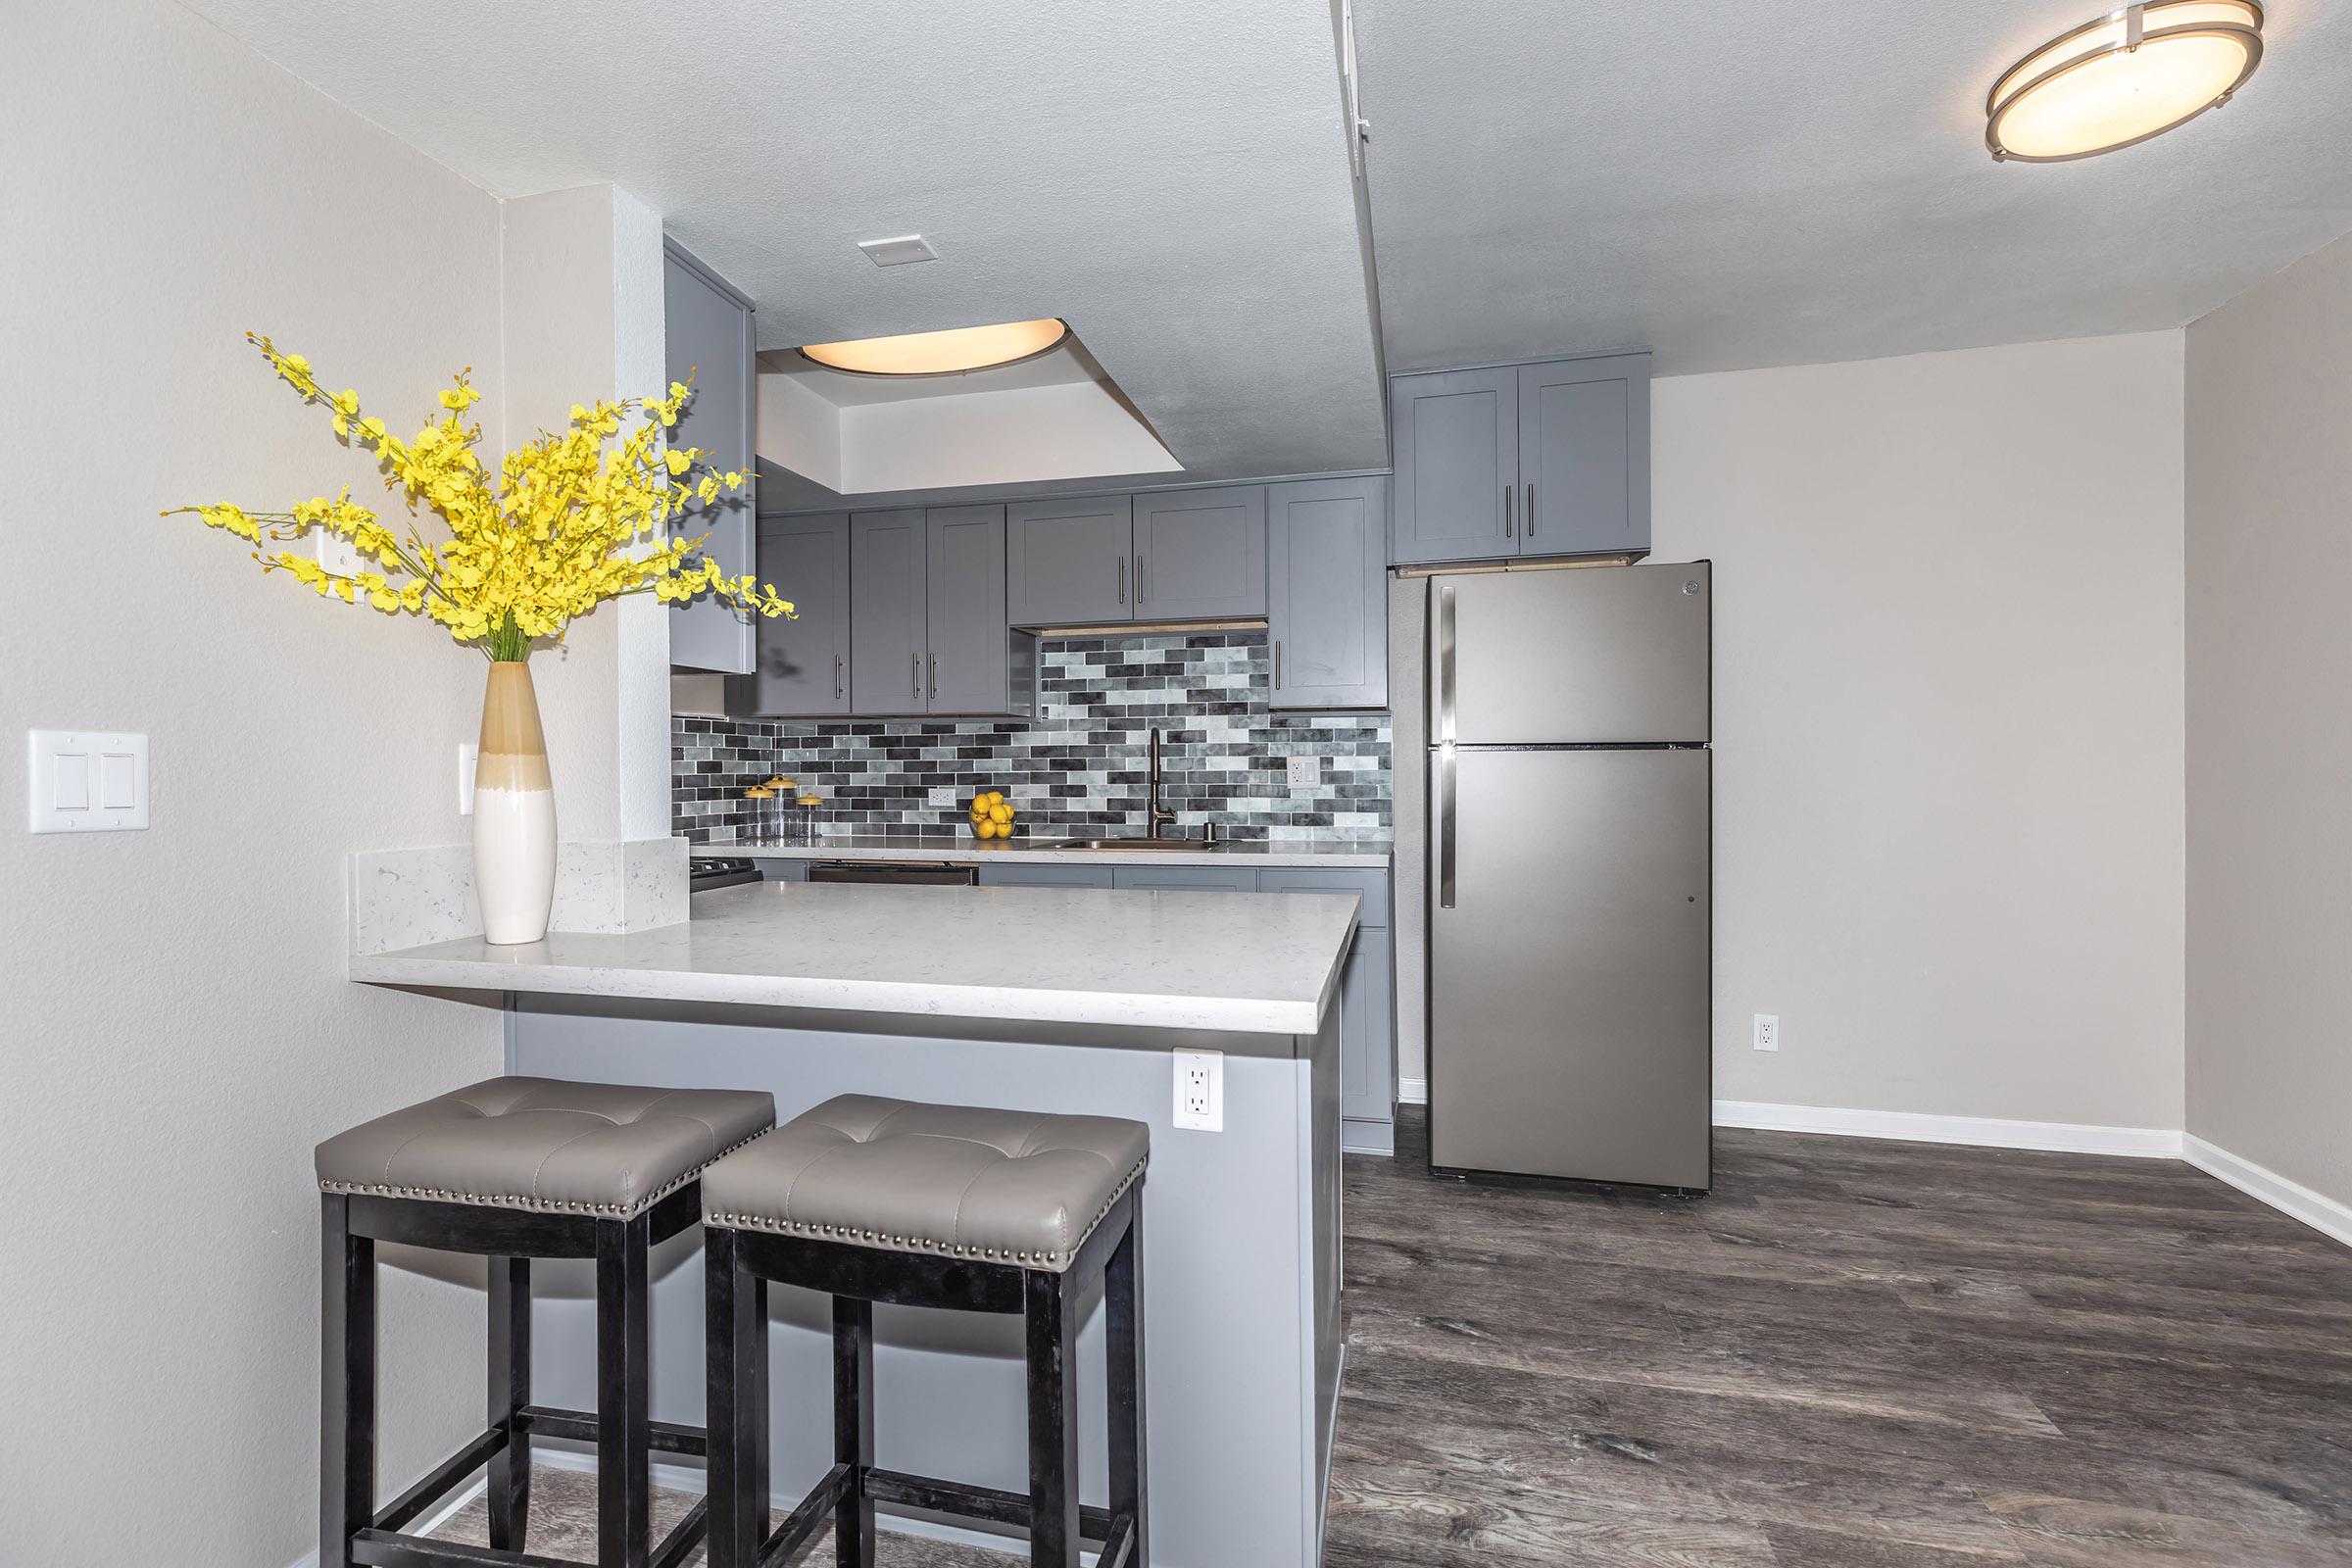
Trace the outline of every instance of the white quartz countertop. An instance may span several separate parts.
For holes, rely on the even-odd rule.
[[[965,835],[922,838],[858,835],[828,837],[811,844],[784,844],[753,839],[695,845],[692,853],[699,857],[734,856],[760,858],[1043,863],[1100,863],[1152,865],[1209,865],[1232,861],[1262,867],[1386,868],[1391,860],[1391,845],[1385,840],[1298,837],[1229,841],[1211,848],[1194,844],[1152,849],[1092,850],[1054,848],[1051,840],[1065,835],[1057,829],[1039,838],[980,841]],[[1095,836],[1116,836],[1121,830],[1107,829]],[[1067,836],[1080,836],[1084,829],[1072,829]]]
[[[910,1015],[1292,1035],[1313,1035],[1334,996],[1357,919],[1357,900],[1327,895],[1257,895],[1014,887],[944,888],[762,882],[696,894],[689,921],[626,934],[553,933],[537,944],[493,947],[477,936],[350,958],[353,980],[395,985],[745,1004]]]

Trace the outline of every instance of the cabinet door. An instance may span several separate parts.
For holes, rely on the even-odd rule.
[[[1383,708],[1387,705],[1386,479],[1371,477],[1274,484],[1268,487],[1268,549],[1270,705],[1273,709]]]
[[[1132,565],[1132,502],[1128,496],[1014,502],[1007,509],[1006,523],[1009,619],[1013,625],[1094,624],[1133,619]]]
[[[895,715],[926,712],[927,598],[928,551],[925,514],[919,509],[855,514],[851,519],[850,682],[853,712],[862,715]]]
[[[1387,930],[1360,930],[1342,979],[1342,1115],[1351,1121],[1390,1123],[1395,1114],[1395,1078],[1393,962]]]
[[[1257,617],[1267,613],[1267,493],[1263,485],[1144,494],[1135,498],[1133,601],[1137,619],[1152,620]]]
[[[1487,559],[1516,555],[1519,544],[1517,502],[1518,371],[1505,368],[1402,375],[1392,380],[1392,454],[1396,471],[1391,558],[1396,564]]]
[[[721,470],[753,471],[757,394],[752,303],[679,246],[664,239],[665,368],[668,380],[683,381],[692,368],[696,392],[669,436],[670,445],[702,447]],[[751,617],[705,595],[674,608],[671,617],[670,663],[688,668],[748,675],[754,671],[756,643]],[[708,504],[692,503],[671,526],[681,537],[708,536],[703,550],[730,578],[755,569],[755,505],[751,486]]]
[[[762,520],[756,569],[797,607],[794,617],[761,618],[757,625],[758,655],[754,673],[728,681],[728,711],[749,715],[824,715],[849,713],[850,516],[846,513]]]
[[[928,640],[925,686],[929,710],[936,713],[1003,713],[1010,708],[1004,507],[1000,504],[931,509],[928,513]]]
[[[1519,455],[1523,555],[1597,554],[1648,549],[1650,539],[1648,393],[1649,356],[1642,354],[1587,359],[1520,368],[1518,394]]]
[[[976,871],[981,886],[1074,887],[1107,889],[1114,887],[1113,868],[1106,865],[1084,863],[1071,864],[1027,862],[991,863],[983,860]]]

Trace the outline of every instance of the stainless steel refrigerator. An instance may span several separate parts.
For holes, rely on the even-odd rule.
[[[1711,1183],[1710,566],[1648,563],[1576,569],[1433,575],[1429,580],[1429,1022],[1431,1161],[1434,1168],[1705,1190]]]

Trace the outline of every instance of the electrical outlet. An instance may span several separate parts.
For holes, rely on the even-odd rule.
[[[1222,1052],[1213,1051],[1179,1051],[1174,1053],[1174,1127],[1219,1132],[1223,1123],[1223,1080]]]
[[[1779,1019],[1777,1015],[1756,1013],[1753,1022],[1753,1049],[1760,1052],[1778,1052],[1780,1048]]]
[[[1319,783],[1320,775],[1319,758],[1308,756],[1293,756],[1287,759],[1287,783],[1290,790],[1312,789]]]

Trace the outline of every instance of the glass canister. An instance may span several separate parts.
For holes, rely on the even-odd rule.
[[[788,814],[793,819],[791,830],[796,836],[792,842],[802,845],[813,845],[821,837],[820,824],[824,803],[821,796],[811,791],[802,794],[792,802]]]
[[[774,808],[777,803],[774,792],[765,786],[756,784],[744,791],[745,817],[738,831],[738,838],[756,841],[771,837],[774,830]]]

